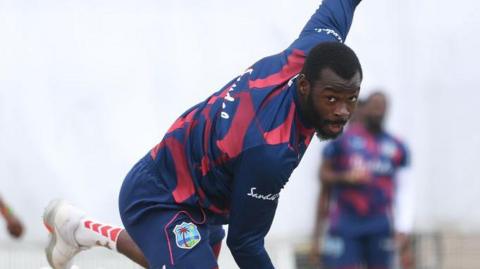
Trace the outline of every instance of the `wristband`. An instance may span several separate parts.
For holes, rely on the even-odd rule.
[[[7,206],[3,206],[5,207],[0,208],[0,212],[4,217],[13,216],[13,211]]]

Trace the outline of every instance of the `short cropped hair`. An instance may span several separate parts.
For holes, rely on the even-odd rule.
[[[366,103],[370,101],[373,97],[379,96],[383,98],[386,102],[388,100],[387,96],[383,91],[379,90],[374,90],[376,91],[371,92],[368,96],[365,101]]]
[[[336,74],[345,79],[351,79],[358,71],[363,79],[363,74],[361,65],[354,51],[350,48],[342,43],[336,42],[323,42],[314,47],[307,56],[302,72],[306,77],[307,80],[312,84],[320,78],[320,71],[326,68],[332,69]]]

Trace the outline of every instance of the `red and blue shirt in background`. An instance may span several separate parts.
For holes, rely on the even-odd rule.
[[[348,184],[336,183],[331,186],[331,195],[330,226],[333,231],[359,233],[363,230],[373,231],[383,224],[390,224],[379,230],[391,229],[391,210],[395,192],[396,176],[398,170],[408,165],[409,156],[405,144],[385,131],[375,134],[368,132],[363,125],[356,123],[350,126],[342,136],[326,145],[323,151],[323,159],[329,161],[335,171],[344,172],[354,169],[365,170],[369,176],[367,183],[355,184]]]

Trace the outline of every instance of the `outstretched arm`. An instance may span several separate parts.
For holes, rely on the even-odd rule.
[[[19,219],[14,215],[12,211],[8,206],[2,199],[0,196],[0,212],[6,221],[7,229],[10,235],[15,238],[19,238],[23,233],[23,226]]]
[[[339,35],[335,37],[341,42],[344,42],[351,26],[355,9],[360,2],[360,0],[323,0],[323,2],[310,19],[302,31],[300,37],[313,33],[333,31],[335,31],[330,34]]]
[[[304,56],[308,55],[311,49],[323,42],[344,42],[350,29],[356,7],[360,2],[360,0],[324,0],[316,11],[309,20],[301,32],[299,37],[294,41],[286,51],[289,56],[292,51],[296,51]]]
[[[248,150],[242,154],[240,164],[236,170],[232,191],[230,211],[230,216],[227,243],[234,258],[240,268],[245,269],[269,269],[274,268],[272,263],[264,247],[264,238],[268,232],[272,223],[277,205],[280,191],[293,170],[296,157],[292,154],[291,160],[289,155],[284,155],[288,149],[284,149],[274,146],[263,146]]]

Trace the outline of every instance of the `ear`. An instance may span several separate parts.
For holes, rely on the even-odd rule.
[[[306,78],[305,74],[301,73],[298,78],[297,83],[299,93],[303,96],[307,96],[309,94],[311,85],[310,84],[310,83]]]

